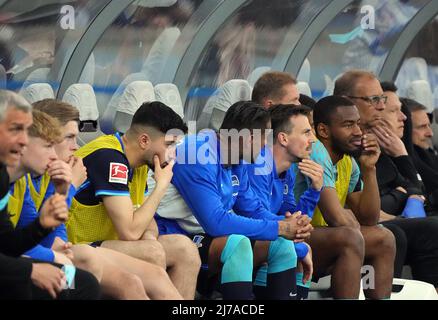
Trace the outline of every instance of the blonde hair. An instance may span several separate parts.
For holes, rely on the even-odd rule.
[[[33,123],[29,129],[28,133],[30,137],[40,138],[50,143],[58,144],[63,141],[62,135],[61,126],[58,120],[54,118],[43,112],[37,110],[33,110],[32,113],[33,119]]]
[[[33,108],[43,112],[58,120],[60,122],[61,126],[65,126],[70,121],[80,122],[80,117],[79,110],[75,107],[68,103],[59,100],[53,99],[43,99],[32,104]]]

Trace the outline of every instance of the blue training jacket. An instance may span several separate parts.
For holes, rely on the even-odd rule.
[[[177,156],[172,182],[183,198],[206,233],[214,237],[224,236],[234,234],[240,234],[255,240],[274,240],[278,238],[278,220],[284,219],[284,217],[273,214],[264,207],[251,187],[248,179],[247,166],[242,164],[227,166],[221,164],[220,146],[216,135],[213,131],[209,130],[196,135],[190,135],[185,137],[181,144],[177,146]]]

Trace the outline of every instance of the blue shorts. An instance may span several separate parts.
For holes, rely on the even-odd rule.
[[[188,235],[178,224],[176,221],[165,218],[162,217],[157,214],[155,214],[154,218],[157,224],[158,228],[159,235],[179,234]]]

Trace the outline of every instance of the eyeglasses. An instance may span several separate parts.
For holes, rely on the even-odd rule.
[[[348,96],[349,98],[356,99],[360,99],[365,101],[369,104],[372,105],[377,105],[381,102],[379,101],[383,101],[384,104],[386,104],[388,97],[384,95],[380,95],[382,96],[374,96],[362,97]]]

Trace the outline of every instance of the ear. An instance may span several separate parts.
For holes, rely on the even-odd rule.
[[[276,138],[277,142],[282,146],[287,146],[288,142],[288,140],[287,136],[284,132],[280,132],[280,134],[279,132]]]
[[[267,109],[271,108],[274,104],[273,100],[271,99],[266,98],[265,100],[264,98],[262,105]]]
[[[319,123],[316,129],[316,133],[322,138],[324,139],[328,139],[330,135],[330,131],[328,126],[326,124],[320,123]]]
[[[143,133],[139,135],[138,140],[139,145],[141,149],[145,149],[149,148],[150,144],[151,144],[151,140],[149,135],[145,133]]]

